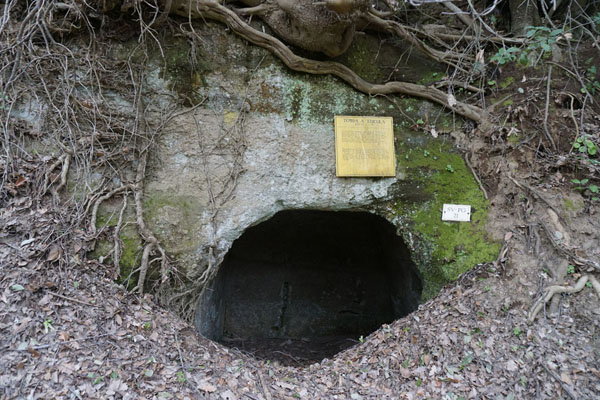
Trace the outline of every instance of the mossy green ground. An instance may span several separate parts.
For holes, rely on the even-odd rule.
[[[400,143],[397,150],[399,169],[413,180],[420,182],[414,191],[422,193],[423,199],[427,199],[425,203],[398,200],[395,205],[396,213],[401,214],[411,230],[419,234],[422,240],[421,250],[425,256],[417,260],[425,281],[423,298],[428,299],[435,295],[443,285],[455,279],[460,275],[479,263],[491,261],[497,257],[500,245],[487,239],[485,228],[488,203],[462,158],[451,145],[428,139],[416,146]],[[443,203],[472,205],[471,222],[444,222],[440,219]]]
[[[129,207],[124,216],[124,225],[121,230],[119,237],[121,242],[120,274],[117,281],[125,285],[130,289],[134,287],[137,282],[137,274],[132,274],[139,264],[141,256],[142,241],[136,229],[133,207]],[[99,209],[96,221],[96,225],[99,230],[105,227],[112,227],[116,226],[118,219],[118,211],[113,204],[108,203]],[[114,245],[112,237],[103,237],[96,242],[95,250],[90,253],[89,256],[96,259],[109,256]],[[127,278],[132,275],[128,282]]]

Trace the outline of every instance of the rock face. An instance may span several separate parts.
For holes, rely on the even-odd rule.
[[[486,201],[460,155],[446,137],[433,138],[429,133],[412,129],[437,114],[437,132],[454,129],[452,119],[430,104],[407,99],[370,98],[327,76],[307,76],[291,72],[263,50],[244,45],[240,40],[209,24],[202,33],[209,39],[194,51],[199,55],[196,69],[186,68],[189,50],[186,43],[175,42],[166,52],[169,67],[165,70],[157,63],[156,78],[148,83],[157,89],[170,87],[188,107],[182,108],[160,136],[152,153],[146,182],[145,211],[149,225],[192,280],[204,274],[214,276],[232,244],[249,228],[267,220],[282,210],[365,211],[379,215],[394,224],[412,253],[412,258],[424,279],[423,298],[429,298],[445,283],[479,262],[495,258],[498,245],[487,240],[485,233]],[[394,116],[397,173],[395,178],[336,178],[335,173],[334,136],[333,119],[335,115]],[[472,223],[441,223],[441,206],[443,202],[470,204],[474,209]]]
[[[153,133],[144,182],[143,218],[186,279],[182,292],[199,296],[197,325],[206,335],[216,337],[239,327],[220,309],[221,299],[211,299],[209,293],[231,295],[246,282],[272,287],[268,315],[285,314],[278,302],[303,292],[307,295],[288,304],[292,311],[296,304],[315,304],[322,294],[326,301],[311,316],[314,321],[339,320],[339,327],[325,327],[322,323],[302,324],[279,321],[279,331],[303,335],[320,326],[322,335],[355,326],[356,332],[408,313],[420,302],[435,295],[439,288],[476,264],[495,259],[500,246],[488,240],[485,229],[487,202],[448,133],[459,134],[453,118],[431,104],[407,98],[368,97],[329,76],[311,76],[291,72],[265,50],[250,46],[215,24],[198,24],[195,39],[170,37],[156,52],[134,62],[144,63],[143,99],[146,133]],[[335,172],[334,119],[336,115],[393,117],[396,173],[392,178],[337,178]],[[378,81],[393,76],[386,68],[413,70],[413,82],[433,76],[430,65],[420,64],[398,67],[404,51],[389,43],[376,46],[373,38],[357,38],[340,61]],[[70,180],[72,198],[86,199],[91,190],[110,190],[135,180],[138,159],[122,146],[126,167],[72,170]],[[120,263],[121,281],[132,282],[141,257],[141,240],[136,229],[134,205],[124,210]],[[125,92],[107,90],[102,97],[105,106],[134,124],[139,112]],[[104,201],[95,221],[100,230],[118,224],[122,198]],[[472,205],[471,222],[449,223],[440,221],[443,203]],[[15,116],[36,126],[43,126],[46,105],[31,103],[39,114],[16,107]],[[137,41],[113,45],[108,54],[116,61],[133,59]],[[112,237],[98,244],[90,256],[103,258],[111,254],[114,244]],[[273,223],[268,239],[242,237],[245,233],[262,231]],[[277,280],[263,280],[262,276],[278,276],[282,265],[293,266]],[[230,265],[238,281],[221,280]],[[314,225],[294,233],[298,225],[313,219]],[[370,309],[388,310],[371,320]],[[272,222],[298,211],[289,222]],[[338,278],[349,283],[328,290]],[[232,305],[229,310],[243,315],[246,309]],[[332,285],[318,286],[321,267],[324,280]],[[204,330],[207,316],[217,322]],[[369,228],[371,217],[381,220]],[[348,251],[340,250],[339,241],[347,245]],[[262,329],[267,322],[258,322],[255,327]],[[151,270],[147,280],[156,279]],[[126,138],[136,143],[137,135]],[[298,306],[300,315],[308,309]],[[438,135],[431,135],[434,125]],[[324,217],[313,218],[320,211]]]
[[[173,38],[147,62],[148,123],[156,127],[166,120],[163,110],[175,109],[175,114],[154,139],[144,183],[144,219],[197,293],[216,276],[235,241],[251,228],[267,221],[279,212],[292,210],[359,211],[377,215],[394,226],[399,240],[403,241],[416,272],[422,281],[421,300],[430,298],[443,285],[478,263],[497,257],[498,245],[488,240],[485,229],[487,202],[447,132],[457,129],[453,118],[431,104],[407,98],[370,97],[357,92],[330,76],[310,76],[291,72],[266,51],[250,46],[216,25],[202,24],[195,28],[203,40],[190,43],[186,40]],[[335,115],[393,116],[396,157],[396,176],[392,178],[337,178],[335,174],[334,130],[333,120]],[[377,57],[383,60],[398,60],[404,51],[387,44],[380,49],[369,40],[357,39],[345,54],[345,61],[374,77],[385,75],[384,67],[372,61]],[[131,204],[121,236],[123,244],[121,271],[126,277],[139,264],[141,240],[135,231],[134,215]],[[472,206],[472,221],[460,223],[441,222],[442,203],[468,204]],[[98,214],[98,226],[115,225],[121,203],[106,201]],[[114,101],[123,113],[134,113],[132,105],[114,95]],[[121,60],[136,43],[125,43],[113,52]],[[100,243],[95,254],[106,255],[113,245],[109,241],[104,247]],[[413,71],[427,70],[423,79],[431,74],[431,68],[418,64]],[[440,136],[434,138],[428,131],[433,125]],[[119,178],[109,177],[119,185]]]
[[[213,110],[197,110],[190,116],[182,116],[172,126],[155,153],[160,160],[147,186],[149,198],[157,197],[164,200],[164,206],[152,207],[151,214],[160,234],[169,234],[170,226],[180,233],[173,236],[174,242],[180,242],[180,236],[189,236],[189,254],[207,254],[207,247],[212,245],[216,256],[224,254],[245,229],[266,220],[279,211],[294,209],[333,210],[366,209],[370,205],[392,199],[395,186],[402,180],[402,174],[397,178],[375,179],[340,179],[335,176],[334,138],[332,124],[326,125],[316,123],[301,127],[286,121],[284,116],[276,114],[262,115],[257,113],[216,115]]]

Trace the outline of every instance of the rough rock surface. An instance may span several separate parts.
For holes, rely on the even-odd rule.
[[[164,92],[170,86],[189,103],[166,128],[152,152],[146,186],[146,211],[150,225],[171,253],[176,255],[190,277],[198,277],[209,266],[217,266],[233,242],[249,227],[266,220],[279,211],[287,209],[364,210],[379,214],[396,225],[410,248],[416,252],[417,263],[426,276],[437,277],[433,291],[472,265],[495,257],[498,248],[485,240],[485,200],[460,155],[446,137],[433,138],[429,133],[413,129],[425,119],[440,132],[455,129],[453,121],[430,104],[402,98],[394,104],[383,98],[371,98],[356,92],[331,77],[302,76],[289,71],[262,50],[245,46],[236,38],[217,32],[201,50],[203,70],[172,70],[157,72],[155,76],[165,76],[150,83]],[[334,136],[333,119],[334,115],[370,115],[393,116],[396,146],[397,174],[395,178],[336,178],[335,173]],[[441,202],[476,202],[478,213],[473,223],[444,233],[440,217]],[[177,59],[188,56],[186,47],[175,44],[167,53],[172,65],[179,65]],[[452,240],[462,236],[477,238],[477,244],[462,246],[460,257],[456,255]],[[426,270],[444,258],[452,266],[443,272]],[[464,254],[476,257],[467,260]],[[494,251],[485,251],[485,245]]]

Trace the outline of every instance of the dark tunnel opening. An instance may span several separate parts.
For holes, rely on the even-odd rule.
[[[361,336],[366,336],[384,324],[406,315],[418,307],[423,284],[421,277],[402,238],[397,235],[395,226],[383,218],[366,212],[345,212],[302,210],[280,211],[269,220],[247,229],[241,237],[235,241],[220,267],[216,276],[201,296],[196,312],[195,324],[201,334],[211,339],[248,352],[257,357],[292,364],[308,363],[327,358],[356,343]]]

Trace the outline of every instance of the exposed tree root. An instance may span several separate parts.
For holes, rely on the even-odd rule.
[[[52,194],[56,200],[58,197],[58,193],[66,184],[67,180],[67,176],[70,166],[71,157],[70,153],[64,153],[48,168],[44,176],[44,181],[42,187],[42,191],[41,196],[43,196],[54,183],[60,178],[58,186],[52,190]],[[59,166],[61,166],[61,171],[60,175],[56,178],[50,182],[50,175],[54,169],[55,169]]]
[[[142,201],[144,190],[143,182],[144,182],[148,153],[148,149],[144,149],[140,155],[136,176],[136,181],[133,187],[136,213],[136,220],[139,234],[146,243],[143,252],[138,281],[136,288],[139,294],[142,295],[144,291],[144,284],[149,266],[149,256],[155,247],[160,254],[161,268],[161,283],[165,283],[168,278],[168,272],[167,257],[166,253],[153,233],[146,225],[143,216],[143,206]]]
[[[577,256],[571,251],[562,244],[557,241],[554,235],[544,222],[540,220],[539,223],[543,227],[548,239],[556,250],[565,257],[570,260],[575,264],[592,268],[600,272],[600,264],[593,260]]]
[[[97,228],[96,223],[98,210],[101,204],[115,195],[129,188],[129,185],[123,185],[97,198],[94,203],[92,207],[90,227],[91,234],[95,237],[97,233]]]
[[[585,286],[588,281],[591,282],[592,286],[600,298],[600,283],[593,275],[585,274],[577,282],[575,286],[571,287],[560,286],[556,285],[547,287],[544,292],[543,296],[538,299],[532,308],[528,316],[528,322],[532,323],[539,312],[555,295],[564,293],[571,294],[581,291]]]
[[[388,33],[394,34],[407,41],[414,46],[436,61],[446,64],[459,69],[464,72],[468,72],[463,69],[458,67],[457,63],[465,56],[455,52],[448,51],[444,52],[430,47],[420,40],[404,26],[395,21],[381,18],[375,15],[369,14],[366,20],[371,24]]]
[[[411,83],[394,81],[383,84],[375,84],[367,82],[360,77],[351,69],[339,63],[327,61],[317,61],[304,58],[293,53],[286,45],[276,38],[253,28],[246,23],[233,11],[215,1],[207,0],[197,0],[192,3],[186,0],[176,0],[172,9],[175,14],[190,18],[206,18],[226,24],[233,32],[252,43],[268,50],[284,62],[286,66],[295,71],[313,74],[331,74],[341,79],[356,89],[366,94],[373,95],[402,94],[425,99],[449,108],[460,115],[477,122],[482,130],[488,130],[490,126],[487,113],[479,107],[458,101],[452,96],[435,88]],[[385,24],[385,28],[400,34],[401,25],[389,21],[378,19],[378,23]],[[437,51],[433,53],[441,59],[446,54]]]

